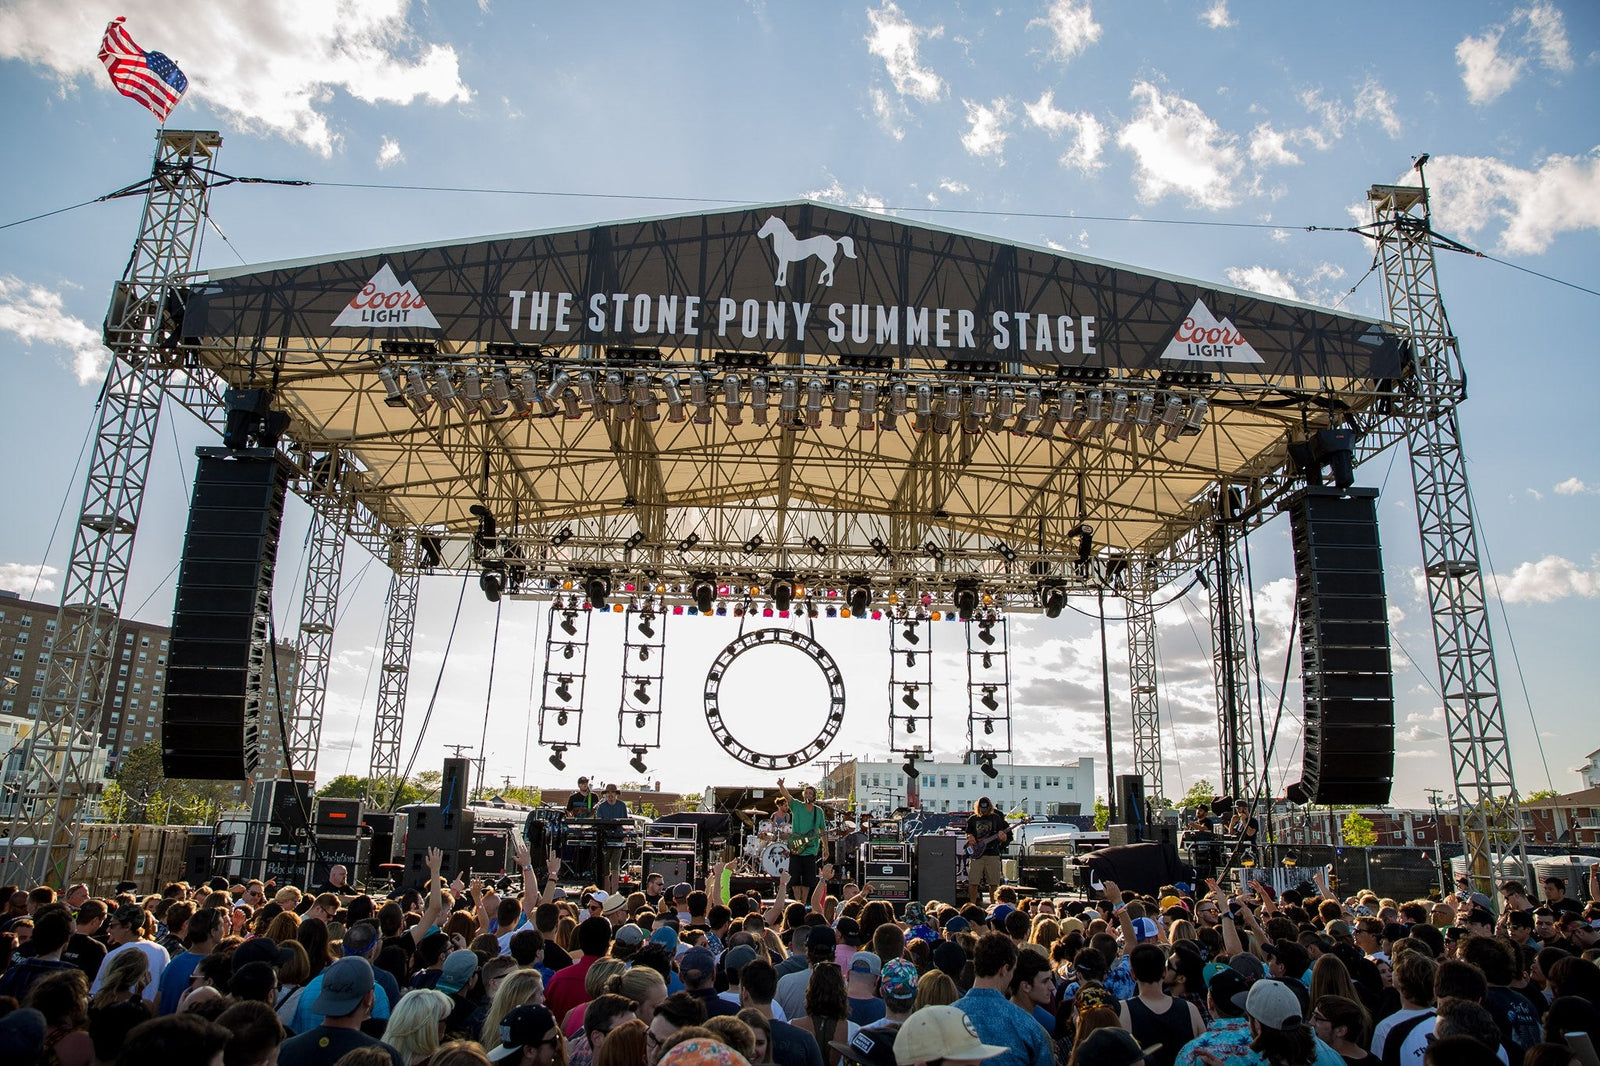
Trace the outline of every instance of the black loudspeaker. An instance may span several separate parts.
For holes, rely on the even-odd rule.
[[[202,884],[213,875],[213,865],[216,843],[216,836],[209,834],[197,834],[191,833],[188,839],[185,857],[183,880],[192,885]]]
[[[735,895],[746,893],[754,890],[764,899],[772,898],[776,891],[776,878],[764,875],[731,875],[730,880],[730,892]]]
[[[1395,727],[1388,619],[1376,507],[1376,489],[1309,487],[1289,505],[1296,574],[1298,618],[1304,676],[1305,729],[1302,780],[1288,787],[1289,796],[1317,804],[1387,804],[1393,783]]]
[[[394,842],[396,815],[388,812],[366,812],[363,816],[362,823],[370,835],[370,847],[367,853],[367,861],[364,865],[367,877],[387,877],[388,872],[378,869],[383,865],[392,862],[394,851]]]
[[[315,811],[315,823],[319,834],[330,833],[337,835],[355,836],[362,821],[362,801],[358,799],[321,797],[316,800]]]
[[[678,883],[694,883],[694,854],[689,851],[646,851],[643,856],[642,877],[647,882],[652,874],[660,874],[669,889]]]
[[[1128,827],[1129,843],[1138,843],[1147,837],[1148,813],[1145,806],[1144,791],[1144,778],[1140,775],[1118,775],[1116,779],[1117,799],[1116,817],[1119,823]]]
[[[425,885],[427,877],[426,854],[429,847],[438,847],[443,853],[441,872],[447,880],[453,879],[456,873],[470,871],[473,866],[472,842],[474,829],[474,813],[470,810],[460,812],[449,827],[445,826],[435,811],[422,807],[409,811],[405,842],[405,868],[400,876],[404,888],[419,888]]]
[[[439,811],[443,827],[448,828],[454,824],[459,814],[466,806],[469,789],[470,760],[463,758],[446,758],[443,764],[443,774],[440,786]]]
[[[920,901],[937,900],[944,902],[956,902],[956,853],[957,837],[929,834],[916,837],[916,874],[914,897]]]
[[[167,777],[241,780],[253,774],[259,764],[263,670],[269,668],[268,613],[287,483],[287,470],[268,449],[253,449],[240,454],[208,447],[200,450],[188,527],[181,556],[168,662],[162,726],[163,770]]]

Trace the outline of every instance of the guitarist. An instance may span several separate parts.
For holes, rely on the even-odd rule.
[[[803,786],[801,799],[797,800],[786,790],[784,778],[776,780],[779,795],[789,809],[791,835],[788,844],[790,852],[789,876],[792,886],[802,886],[807,894],[816,887],[818,876],[818,861],[825,836],[826,811],[817,804],[817,790],[811,785]],[[807,898],[798,894],[795,898]]]
[[[975,903],[979,900],[980,884],[985,884],[992,890],[999,887],[1003,880],[1000,856],[1011,841],[1011,834],[1004,816],[995,812],[988,796],[982,796],[976,801],[974,814],[966,822],[966,846],[971,858],[968,877],[969,901]]]

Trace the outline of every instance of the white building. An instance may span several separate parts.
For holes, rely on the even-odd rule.
[[[1052,765],[996,764],[997,777],[989,779],[975,762],[918,762],[919,776],[915,782],[918,809],[930,812],[970,811],[978,798],[987,794],[998,811],[1031,815],[1091,814],[1095,797],[1095,760],[1083,756],[1073,763]],[[850,758],[831,768],[825,780],[824,795],[837,798],[854,797],[857,809],[869,813],[885,814],[909,804],[910,787],[900,759],[873,761]]]
[[[1583,779],[1585,789],[1600,787],[1600,748],[1588,754],[1587,759],[1587,764],[1576,769]]]

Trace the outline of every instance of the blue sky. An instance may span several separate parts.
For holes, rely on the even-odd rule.
[[[1593,288],[1600,264],[1600,13],[1580,3],[1505,3],[1292,5],[1224,0],[1125,3],[548,5],[487,0],[419,5],[398,0],[76,3],[10,0],[0,7],[0,69],[12,149],[0,159],[1,223],[89,199],[147,175],[155,120],[113,91],[95,55],[106,20],[122,13],[139,44],[171,55],[192,83],[171,124],[222,131],[221,169],[232,174],[307,179],[329,185],[298,189],[237,186],[217,192],[201,263],[220,266],[696,209],[648,197],[762,201],[812,196],[1117,262],[1382,315],[1382,293],[1359,237],[1304,229],[1363,221],[1366,187],[1399,179],[1427,151],[1439,230],[1506,261]],[[1577,787],[1571,768],[1600,743],[1594,723],[1600,496],[1591,366],[1600,298],[1477,257],[1446,255],[1439,274],[1471,384],[1462,418],[1484,546],[1493,565],[1497,649],[1519,787]],[[139,205],[128,199],[0,231],[0,442],[8,453],[0,584],[50,601],[71,537],[51,528],[64,504],[69,525],[82,488],[75,469],[106,355],[96,340],[108,293],[129,253]],[[542,637],[532,604],[507,604],[489,693],[491,610],[470,592],[417,766],[434,765],[446,740],[477,746],[487,703],[489,776],[564,784],[524,742],[528,691]],[[1379,487],[1401,702],[1399,803],[1449,779],[1406,461],[1383,456],[1358,478]],[[1015,624],[1019,761],[1100,753],[1098,634],[1087,618]],[[352,547],[320,770],[365,769],[385,573]],[[1200,592],[1162,613],[1160,634],[1169,793],[1215,771],[1215,725]],[[162,429],[127,602],[144,618],[167,616],[199,429],[179,412]],[[668,664],[669,742],[651,766],[670,788],[757,779],[711,746],[696,695],[708,661],[735,632],[710,619],[674,640]],[[884,750],[885,633],[818,628],[844,668],[851,708],[837,751]],[[1291,559],[1280,518],[1251,540],[1268,698],[1283,667]],[[439,578],[424,583],[406,753],[441,660],[458,586]],[[593,680],[585,744],[568,765],[601,776],[631,776],[613,737],[617,690]],[[955,631],[942,638],[937,733],[946,752],[961,746],[960,667]],[[295,631],[306,518],[293,504],[280,557],[279,630]],[[774,698],[751,672],[749,735],[777,745],[812,726],[759,713]],[[1118,760],[1130,758],[1121,626],[1111,628]],[[565,195],[502,195],[330,187],[331,183],[496,188]],[[1288,713],[1275,764],[1297,761],[1298,726]],[[802,671],[779,686],[798,707],[809,680]],[[1268,230],[1198,223],[1270,223]]]

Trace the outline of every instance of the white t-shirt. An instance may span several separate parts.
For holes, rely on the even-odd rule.
[[[1428,1018],[1420,1022],[1407,1036],[1400,1049],[1400,1062],[1405,1066],[1420,1066],[1424,1063],[1430,1037],[1434,1035],[1437,1018]],[[1501,1046],[1496,1049],[1500,1063],[1509,1065],[1509,1059],[1505,1047]]]
[[[1434,1008],[1425,1007],[1413,1009],[1402,1009],[1380,1020],[1375,1027],[1370,1047],[1371,1054],[1381,1058],[1389,1034],[1393,1028],[1401,1023],[1413,1018],[1434,1013]]]
[[[108,952],[90,991],[91,995],[100,991],[110,962],[119,954],[130,949],[142,951],[148,959],[150,975],[150,981],[143,993],[144,1000],[154,1003],[159,1000],[161,975],[169,961],[169,954],[165,948],[151,941],[139,940],[112,949]]]

